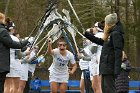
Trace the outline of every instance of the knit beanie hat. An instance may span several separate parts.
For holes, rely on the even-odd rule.
[[[110,24],[116,24],[117,22],[117,14],[115,13],[111,14],[110,14],[105,17],[105,23]]]

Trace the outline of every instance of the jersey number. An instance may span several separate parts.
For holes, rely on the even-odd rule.
[[[59,66],[64,66],[65,64],[60,63]]]

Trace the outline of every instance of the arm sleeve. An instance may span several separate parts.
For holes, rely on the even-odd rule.
[[[59,50],[56,48],[51,51],[53,51],[52,56],[54,56],[58,54]]]
[[[102,45],[103,47],[104,40],[101,38],[97,38],[99,37],[94,36],[94,34],[92,34],[89,32],[85,32],[84,36],[92,42],[98,44],[98,45]]]
[[[98,45],[96,57],[97,58],[97,62],[101,63],[100,62],[100,59],[102,47],[101,45]],[[103,32],[99,32],[94,36],[101,38],[103,38],[103,34],[104,36]]]
[[[123,35],[122,37],[121,33],[119,33],[115,31],[115,32],[112,33],[112,37],[114,50],[115,56],[115,67],[114,72],[115,70],[114,74],[120,74],[121,69],[122,57],[122,51],[124,46]]]
[[[13,41],[9,34],[6,30],[5,30],[1,32],[0,35],[0,42],[1,42],[6,46],[10,48],[12,48],[16,49],[14,48],[18,49],[23,47],[27,45],[28,41],[27,40],[25,41],[21,41],[19,42]]]
[[[97,58],[97,62],[101,63],[100,62],[100,59],[102,46],[98,45],[97,53],[96,58]]]
[[[70,60],[71,64],[75,64],[76,62],[73,54],[71,52],[70,55]]]

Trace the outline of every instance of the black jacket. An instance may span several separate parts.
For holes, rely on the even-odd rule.
[[[9,72],[10,68],[10,48],[14,48],[18,49],[23,47],[27,45],[28,41],[18,42],[13,41],[8,32],[6,28],[5,30],[5,26],[2,24],[0,24],[0,73],[5,72]]]
[[[104,40],[100,38],[95,37],[94,35],[89,32],[85,32],[85,37],[86,37],[93,42],[100,45],[103,45],[102,51],[100,59],[100,74],[120,74],[121,69],[122,57],[122,51],[124,47],[123,29],[121,22],[118,22],[110,31],[110,36],[108,41],[106,42],[104,42]]]

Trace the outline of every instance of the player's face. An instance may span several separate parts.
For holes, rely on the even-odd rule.
[[[96,34],[98,31],[96,25],[93,29],[93,34]]]
[[[62,51],[66,50],[66,43],[64,42],[58,42],[58,47],[60,50],[61,51]]]

